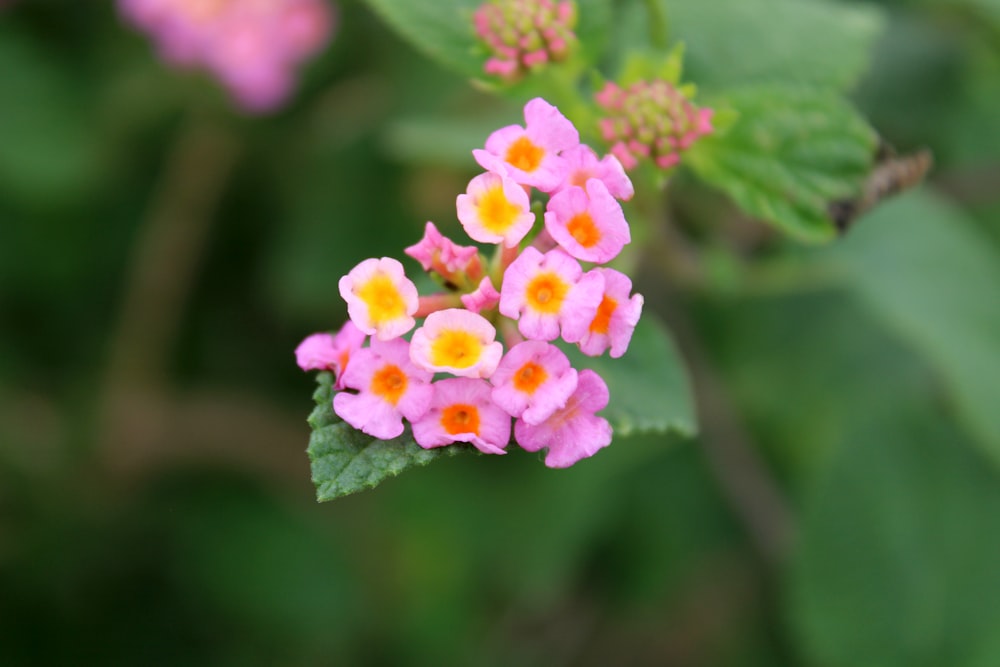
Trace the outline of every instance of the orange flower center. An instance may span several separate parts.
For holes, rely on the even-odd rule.
[[[484,226],[490,231],[497,234],[504,234],[514,222],[520,210],[517,206],[511,203],[506,197],[503,191],[502,185],[497,185],[486,192],[478,202],[478,209],[480,220]]]
[[[538,388],[547,379],[548,375],[544,367],[532,361],[525,364],[516,372],[513,378],[514,388],[521,392],[529,394],[533,394]]]
[[[482,341],[476,336],[464,330],[445,330],[440,333],[431,344],[430,356],[432,365],[439,367],[448,367],[462,369],[471,367],[480,360],[484,347]]]
[[[559,313],[570,287],[560,276],[553,272],[539,274],[531,280],[526,289],[526,296],[528,304],[533,310],[548,314],[554,314]]]
[[[374,374],[370,387],[371,391],[395,406],[406,390],[408,383],[408,379],[404,372],[397,366],[392,364],[387,364]]]
[[[585,248],[590,248],[599,242],[601,238],[601,232],[588,212],[583,212],[573,217],[567,224],[567,230],[579,244]]]
[[[590,332],[600,334],[607,334],[610,324],[610,320],[616,309],[618,304],[615,300],[605,294],[598,308],[596,316],[591,323],[589,328]]]
[[[455,404],[447,407],[443,410],[440,422],[445,431],[451,435],[455,435],[463,433],[472,433],[479,436],[480,422],[478,409],[475,405],[461,404]]]
[[[544,149],[536,145],[526,136],[522,135],[507,148],[506,161],[513,166],[525,172],[533,172],[538,168],[545,154]]]

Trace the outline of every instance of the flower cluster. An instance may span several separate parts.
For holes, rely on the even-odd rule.
[[[490,0],[474,11],[473,20],[477,35],[487,46],[492,54],[484,66],[486,73],[514,80],[528,71],[550,62],[557,62],[566,58],[575,39],[574,31],[577,15],[575,3],[570,0]]]
[[[335,376],[333,410],[350,425],[383,440],[401,435],[408,420],[416,443],[427,449],[465,441],[485,453],[504,454],[512,436],[528,452],[547,448],[546,466],[564,468],[610,444],[612,431],[608,421],[596,415],[610,400],[607,385],[594,370],[575,370],[555,340],[576,344],[585,355],[620,357],[628,347],[643,306],[642,295],[632,295],[632,280],[615,269],[598,266],[617,256],[631,236],[619,201],[632,197],[632,184],[615,156],[600,158],[580,140],[576,128],[554,107],[539,97],[525,105],[525,124],[497,129],[473,155],[486,172],[474,177],[457,201],[457,217],[472,240],[496,246],[492,258],[484,257],[477,246],[461,246],[442,235],[429,221],[422,241],[406,249],[446,290],[421,297],[396,258],[365,259],[339,281],[339,291],[347,303],[350,319],[336,335],[313,334],[295,350],[300,368],[331,370]],[[545,202],[544,225],[538,228],[531,204],[532,195]]]
[[[713,131],[711,109],[700,109],[691,103],[682,90],[663,80],[637,81],[625,89],[610,81],[596,94],[596,101],[608,113],[600,122],[600,129],[604,139],[612,145],[611,152],[618,157],[626,169],[632,170],[642,158],[648,158],[660,169],[670,169],[679,162],[681,152],[687,149],[699,138]]]
[[[320,50],[326,43],[332,30],[333,18],[329,4],[324,0],[119,0],[119,7],[126,20],[151,35],[163,59],[178,66],[203,67],[219,78],[240,105],[250,111],[266,111],[281,105],[294,87],[294,72],[299,63]]]

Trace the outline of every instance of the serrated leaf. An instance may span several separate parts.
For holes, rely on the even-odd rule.
[[[456,445],[426,450],[417,445],[408,432],[393,440],[381,440],[365,434],[342,421],[332,410],[332,374],[323,372],[317,376],[318,387],[314,394],[316,405],[308,421],[313,430],[307,451],[312,465],[312,478],[317,490],[317,500],[323,502],[373,487],[389,477],[395,476],[409,468],[424,465],[443,456],[452,456],[468,448]]]
[[[888,413],[881,424],[855,433],[846,439],[822,482],[804,504],[800,546],[791,569],[789,614],[808,664],[860,667],[911,667],[916,666],[991,667],[1000,663],[1000,570],[996,566],[1000,540],[995,521],[1000,512],[1000,480],[993,469],[983,464],[960,433],[929,405],[917,413]]]
[[[805,241],[826,241],[835,235],[835,227],[827,209],[832,201],[855,196],[872,165],[876,142],[875,133],[852,106],[835,93],[809,87],[768,85],[749,87],[735,91],[717,100],[716,104],[734,109],[741,115],[725,135],[705,137],[686,154],[684,161],[702,180],[724,191],[746,212]]]
[[[686,61],[687,77],[705,88],[717,89],[755,82],[794,82],[814,84],[845,90],[855,84],[867,66],[872,45],[883,24],[882,13],[871,6],[824,1],[778,0],[662,0],[672,41],[684,41],[688,47]]]
[[[485,0],[368,0],[369,4],[398,32],[418,49],[444,66],[470,78],[483,78],[484,52],[477,40],[472,21],[472,13]],[[610,6],[602,0],[578,0],[578,23],[575,31],[580,40],[584,63],[594,62],[603,50],[610,25]]]
[[[943,201],[921,190],[885,203],[859,222],[836,255],[845,267],[851,289],[867,303],[873,313],[924,356],[941,377],[954,400],[954,408],[992,460],[1000,466],[1000,410],[997,403],[1000,384],[1000,255],[969,219]]]
[[[691,437],[697,431],[690,386],[685,369],[667,329],[653,314],[645,313],[636,328],[628,350],[620,359],[612,359],[607,356],[589,357],[580,353],[576,347],[563,346],[573,365],[577,369],[589,368],[597,372],[607,383],[610,393],[609,406],[601,414],[614,426],[616,438],[636,433],[663,433],[672,430]]]

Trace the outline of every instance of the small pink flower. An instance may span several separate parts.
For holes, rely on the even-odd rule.
[[[601,180],[591,179],[586,182],[586,189],[574,186],[553,195],[548,203],[545,218],[546,229],[555,241],[572,256],[583,261],[605,263],[617,256],[625,245],[631,241],[629,227],[620,206]]]
[[[478,249],[474,246],[460,246],[441,234],[432,222],[426,222],[424,237],[418,243],[406,248],[403,252],[419,262],[424,270],[437,272],[443,279],[456,285],[465,283],[465,278],[476,280],[482,275],[482,266]]]
[[[446,372],[463,377],[489,377],[495,371],[503,352],[502,344],[495,341],[496,331],[492,324],[482,316],[462,309],[447,309],[428,314],[423,326],[415,331],[412,338],[411,358],[416,365],[432,372]]]
[[[434,396],[429,411],[421,418],[413,422],[412,428],[415,441],[425,449],[461,442],[471,443],[481,452],[489,454],[504,454],[510,439],[511,417],[491,400],[492,387],[485,380],[469,378],[449,378],[434,383]]]
[[[578,328],[593,320],[603,293],[603,278],[598,274],[591,273],[585,276],[578,262],[560,249],[554,249],[543,255],[533,247],[527,247],[507,269],[502,283],[499,309],[502,315],[518,320],[519,331],[529,339],[550,341],[559,337],[560,327]]]
[[[348,311],[352,321],[363,332],[384,341],[400,336],[410,330],[416,324],[413,315],[418,307],[418,294],[415,285],[406,277],[402,264],[395,259],[384,257],[380,259],[371,258],[360,263],[339,281],[339,292],[348,304]]]
[[[563,332],[566,341],[579,343],[580,351],[590,356],[598,356],[610,347],[610,357],[619,358],[626,352],[636,326],[640,318],[643,305],[643,297],[639,294],[630,297],[632,282],[627,276],[618,271],[608,268],[595,268],[590,273],[598,273],[604,277],[604,293],[596,315],[587,326],[564,328]]]
[[[506,247],[517,246],[534,224],[535,214],[530,211],[530,199],[524,189],[512,180],[496,173],[488,172],[473,178],[468,185],[467,192],[457,197],[457,215],[467,234],[474,240],[485,243],[502,243]]]
[[[560,192],[572,186],[584,187],[589,179],[595,178],[601,181],[615,198],[624,201],[631,199],[634,194],[634,187],[620,161],[611,153],[600,160],[594,150],[585,144],[581,144],[576,147],[565,151],[561,154],[567,164],[566,179],[554,192]]]
[[[460,299],[463,305],[470,311],[477,314],[496,307],[499,302],[500,295],[494,287],[489,277],[485,275],[478,286],[472,293],[461,295]]]
[[[533,425],[520,418],[515,425],[515,439],[523,449],[534,452],[548,447],[545,463],[550,468],[565,468],[609,445],[612,439],[612,429],[607,420],[596,416],[596,412],[605,408],[609,400],[609,392],[606,384],[597,373],[588,368],[579,372],[577,388],[564,407],[556,411],[544,422]]]
[[[434,391],[431,386],[432,374],[413,365],[409,357],[409,343],[403,339],[397,338],[386,342],[373,340],[371,347],[357,351],[344,374],[344,386],[358,390],[357,394],[342,392],[335,395],[333,401],[334,411],[349,424],[376,438],[390,439],[401,435],[404,429],[402,418],[414,421],[423,417],[430,407]]]
[[[317,333],[306,338],[295,350],[297,363],[302,370],[328,370],[335,373],[334,389],[343,389],[342,376],[353,354],[360,350],[367,336],[348,320],[337,334]]]
[[[473,155],[482,167],[493,172],[508,176],[519,184],[534,187],[544,192],[551,192],[564,180],[565,162],[558,154],[579,144],[579,134],[571,122],[553,106],[541,98],[534,98],[527,103],[524,110],[526,126],[512,125],[494,131],[486,141],[485,150],[474,150]]]
[[[538,424],[549,418],[556,410],[563,408],[577,386],[577,371],[571,367],[567,356],[553,345],[540,341],[525,341],[513,347],[503,358],[491,379],[494,388],[492,394],[494,402],[514,417],[518,417],[530,424]]]

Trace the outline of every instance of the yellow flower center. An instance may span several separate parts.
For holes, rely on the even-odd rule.
[[[553,272],[541,273],[533,278],[528,285],[526,291],[526,299],[528,304],[533,310],[548,314],[555,314],[560,312],[563,303],[571,287],[559,275]]]
[[[589,248],[597,244],[601,238],[601,232],[588,212],[583,212],[573,217],[567,224],[567,230],[579,244],[585,248]]]
[[[515,374],[513,378],[513,385],[518,391],[529,394],[534,394],[538,388],[548,377],[546,370],[540,365],[530,360],[520,368]]]
[[[431,344],[430,358],[433,365],[439,367],[448,367],[462,369],[471,367],[480,360],[484,347],[482,341],[474,335],[464,330],[445,330],[439,334]]]
[[[525,136],[522,135],[507,148],[506,161],[513,166],[525,172],[533,172],[539,167],[545,154],[545,150],[542,147],[538,146]]]
[[[398,289],[390,277],[381,273],[376,273],[368,282],[356,289],[355,294],[368,306],[369,316],[374,324],[389,322],[403,316],[405,312],[405,302]]]
[[[371,391],[395,406],[406,390],[408,383],[408,379],[406,375],[398,366],[391,364],[387,364],[374,374],[370,387]]]
[[[504,194],[502,185],[497,185],[488,190],[481,198],[478,203],[479,218],[483,225],[491,232],[498,234],[504,234],[514,222],[520,211],[518,207],[510,202]]]
[[[479,436],[480,422],[478,409],[475,405],[461,404],[455,404],[447,407],[443,410],[440,422],[445,431],[451,435],[463,433],[471,433]]]
[[[617,307],[617,302],[605,294],[598,308],[597,313],[589,328],[590,332],[600,334],[605,334],[608,332],[611,318]]]

